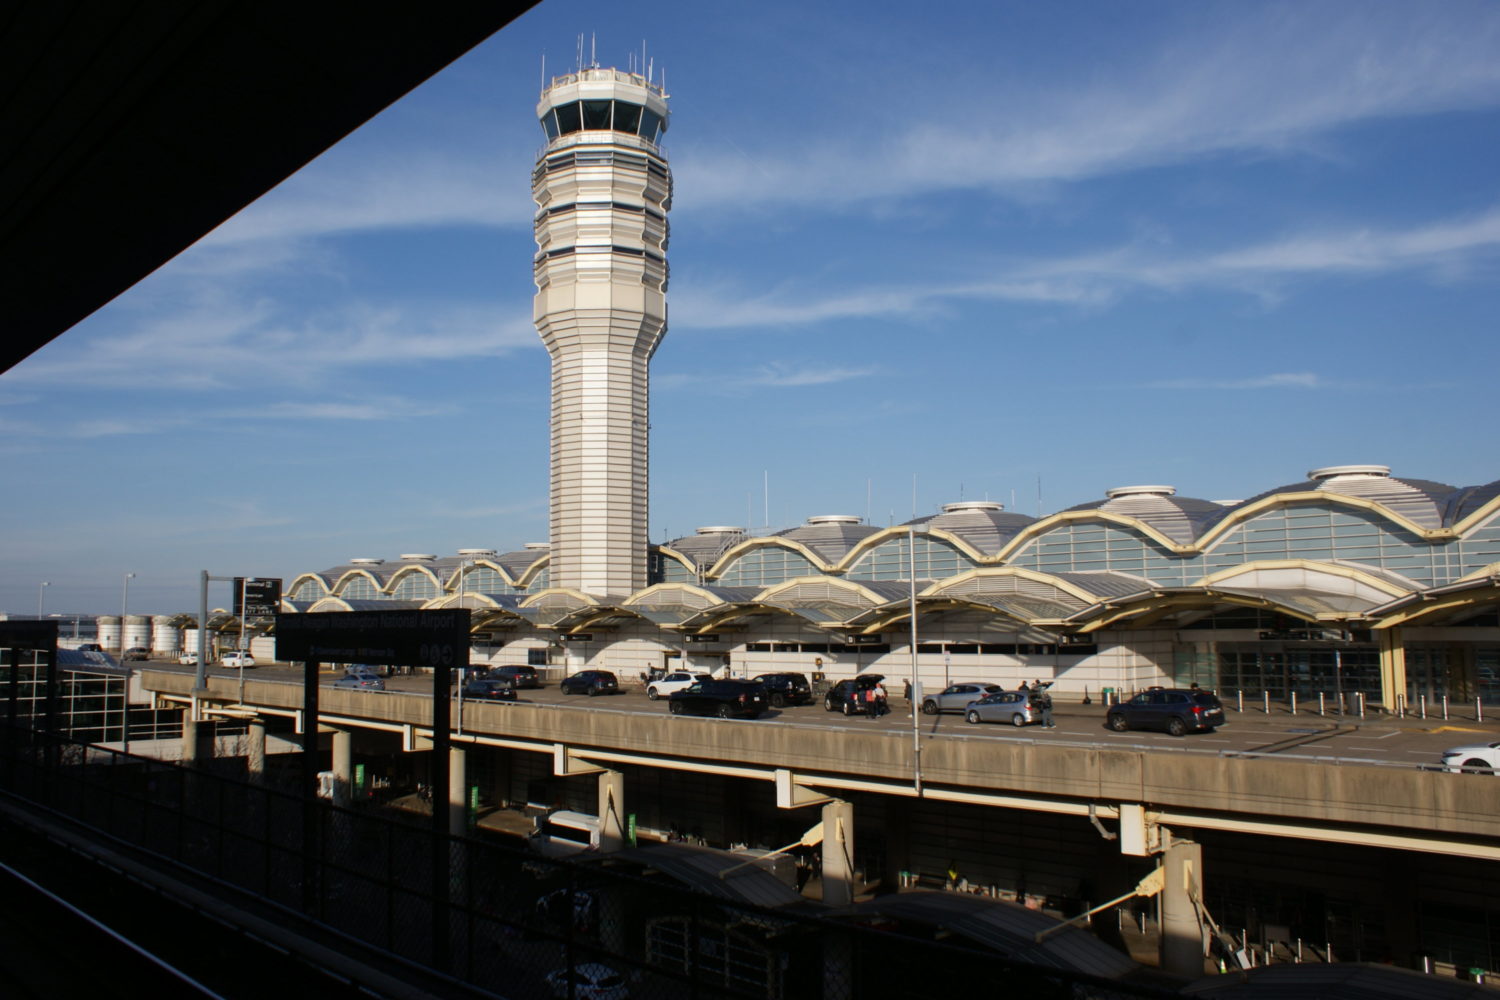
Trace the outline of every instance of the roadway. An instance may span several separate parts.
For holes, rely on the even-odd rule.
[[[1437,767],[1443,751],[1452,746],[1500,740],[1500,723],[1475,720],[1472,705],[1451,711],[1447,722],[1436,713],[1395,718],[1371,711],[1363,720],[1356,714],[1320,714],[1301,705],[1295,715],[1286,704],[1247,703],[1241,712],[1232,697],[1225,702],[1227,723],[1214,731],[1175,738],[1163,733],[1139,731],[1117,733],[1105,727],[1106,704],[1058,703],[1054,711],[1055,729],[967,723],[961,714],[917,717],[917,729],[924,739],[993,740],[1077,747],[1101,747],[1222,756],[1262,755],[1329,764],[1356,764],[1408,768]],[[892,712],[878,718],[827,713],[818,700],[809,705],[772,709],[758,720],[731,720],[742,724],[875,732],[912,731],[912,717],[906,702],[899,697],[892,698]],[[541,689],[523,689],[519,694],[521,703],[570,707],[579,711],[667,716],[667,700],[650,701],[641,685],[626,684],[619,695],[594,697],[563,694],[555,683]],[[301,685],[301,667],[284,664],[270,664],[245,670],[245,678]],[[387,677],[388,693],[430,693],[431,675]],[[137,665],[192,674],[194,668],[151,660]],[[209,675],[239,678],[239,669],[210,666]],[[324,686],[329,686],[342,672],[327,672]],[[382,697],[382,692],[362,692],[371,697]]]

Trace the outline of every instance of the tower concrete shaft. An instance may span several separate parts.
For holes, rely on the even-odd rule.
[[[537,204],[534,321],[552,359],[550,545],[550,585],[597,594],[627,594],[647,585],[649,449],[649,362],[666,330],[667,245],[672,176],[659,143],[669,118],[665,91],[639,74],[593,68],[551,80],[537,108],[548,141],[533,171],[533,197]]]

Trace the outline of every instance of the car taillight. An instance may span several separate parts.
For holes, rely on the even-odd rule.
[[[746,699],[746,694],[740,694],[737,699],[739,703],[743,704]]]

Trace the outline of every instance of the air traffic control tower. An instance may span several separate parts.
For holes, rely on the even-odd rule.
[[[533,172],[533,197],[537,204],[534,319],[552,363],[550,522],[550,586],[572,588],[592,594],[627,594],[647,586],[649,417],[649,362],[666,330],[667,242],[672,177],[659,143],[669,117],[666,92],[643,75],[591,67],[553,80],[543,93],[537,111],[548,140]]]

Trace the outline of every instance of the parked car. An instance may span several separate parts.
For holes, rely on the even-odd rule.
[[[179,654],[178,661],[180,665],[189,666],[196,666],[198,662],[198,655],[196,651],[184,651]]]
[[[121,655],[122,662],[131,661],[144,661],[149,659],[149,650],[144,647],[137,646],[125,649]]]
[[[97,643],[84,643],[77,647],[79,652],[102,652],[104,651],[101,645]]]
[[[591,696],[602,694],[616,694],[620,691],[617,677],[613,672],[605,670],[584,670],[563,679],[559,685],[564,694],[586,693]]]
[[[881,684],[885,676],[877,674],[865,674],[836,682],[824,696],[824,707],[827,712],[842,711],[844,715],[867,714],[874,712],[883,712],[887,710]]]
[[[1033,705],[1030,693],[1025,691],[1008,691],[1002,690],[987,695],[966,705],[965,716],[968,723],[994,722],[1009,723],[1017,727],[1041,720],[1041,711]]]
[[[1490,743],[1461,746],[1444,751],[1442,755],[1442,767],[1446,771],[1488,774],[1500,773],[1500,741]]]
[[[1219,699],[1211,693],[1199,690],[1157,688],[1140,693],[1128,701],[1111,706],[1106,717],[1108,727],[1118,733],[1133,729],[1160,729],[1174,736],[1181,736],[1190,731],[1211,731],[1225,721],[1222,705]]]
[[[533,689],[543,687],[535,667],[527,665],[504,665],[492,668],[484,674],[484,679],[507,681],[516,689],[524,688]]]
[[[740,679],[717,680],[706,677],[669,694],[669,709],[672,714],[715,715],[721,718],[738,717],[758,718],[768,707],[768,694],[765,686],[757,681]]]
[[[237,667],[252,668],[256,665],[254,658],[248,651],[232,650],[222,654],[220,662],[223,667]]]
[[[614,969],[599,963],[584,963],[568,969],[558,969],[548,973],[545,978],[552,997],[575,1000],[627,1000],[629,993],[624,979]]]
[[[669,696],[673,693],[684,689],[695,683],[711,679],[711,675],[707,673],[698,673],[686,671],[673,671],[658,679],[650,681],[647,686],[647,697],[652,700]]]
[[[463,689],[463,694],[466,699],[497,701],[517,701],[517,693],[515,687],[506,680],[482,678],[467,683]]]
[[[812,690],[807,678],[804,674],[796,672],[775,672],[758,675],[753,679],[765,685],[769,695],[771,706],[779,708],[788,705],[798,705],[807,704],[812,701]]]
[[[922,704],[922,713],[929,715],[934,715],[944,712],[965,712],[969,703],[1001,691],[999,685],[991,683],[967,682],[953,683],[937,694],[924,697]]]
[[[339,688],[351,688],[369,690],[385,690],[385,680],[371,667],[363,665],[356,665],[349,668],[345,675],[334,681],[332,686]]]

